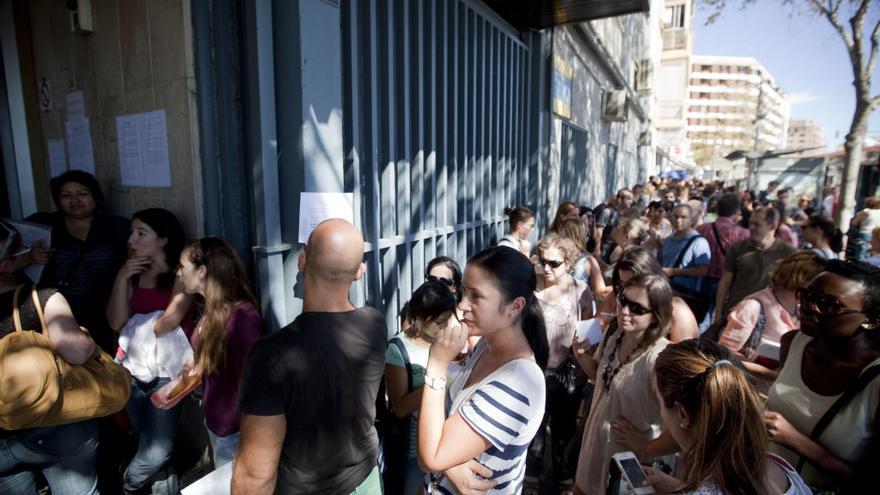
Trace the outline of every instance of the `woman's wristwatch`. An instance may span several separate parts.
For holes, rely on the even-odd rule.
[[[441,391],[445,390],[447,380],[446,377],[437,377],[425,375],[424,380],[425,385],[435,390]]]

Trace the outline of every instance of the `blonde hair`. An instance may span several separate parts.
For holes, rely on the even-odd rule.
[[[566,219],[560,223],[556,232],[560,237],[571,240],[575,245],[579,251],[583,253],[587,252],[587,228],[583,221],[575,219]]]
[[[559,250],[563,257],[564,262],[570,267],[573,266],[579,257],[581,252],[572,240],[554,233],[550,233],[540,240],[537,246],[537,255],[542,256],[549,249],[554,248]]]
[[[770,279],[771,283],[774,287],[786,290],[793,290],[804,285],[818,275],[822,269],[822,259],[812,251],[798,251],[786,258],[779,261],[770,273]]]
[[[635,245],[640,245],[647,240],[648,234],[649,232],[647,224],[639,218],[629,218],[623,217],[617,227],[627,239]]]
[[[709,478],[717,484],[721,494],[746,494],[767,493],[764,480],[766,472],[768,439],[764,423],[762,402],[750,382],[746,373],[726,349],[704,339],[690,339],[666,347],[660,354],[655,364],[655,373],[658,391],[666,407],[671,408],[678,404],[686,410],[692,419],[690,427],[695,442],[685,454],[678,474],[686,486],[679,491],[686,492],[694,490]]]

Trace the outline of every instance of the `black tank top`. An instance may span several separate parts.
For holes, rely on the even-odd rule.
[[[30,287],[26,287],[21,290],[19,298],[19,309],[22,326],[22,330],[36,331],[41,332],[42,328],[40,322],[39,317],[34,306]],[[0,338],[4,337],[9,334],[15,332],[15,327],[13,315],[13,305],[15,289],[6,292],[0,295]],[[41,306],[44,310],[48,299],[57,292],[57,289],[41,289],[37,291]]]

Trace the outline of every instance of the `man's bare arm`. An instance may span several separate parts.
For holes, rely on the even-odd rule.
[[[240,442],[233,469],[232,490],[232,495],[271,495],[275,490],[278,466],[282,447],[286,432],[286,415],[266,416],[261,416],[242,414]]]

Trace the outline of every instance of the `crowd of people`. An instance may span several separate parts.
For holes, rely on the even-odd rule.
[[[7,335],[28,330],[44,333],[58,359],[80,366],[102,349],[131,374],[131,391],[123,411],[108,417],[0,431],[0,493],[30,494],[47,485],[52,494],[129,493],[179,493],[181,481],[174,460],[186,406],[196,406],[214,467],[230,469],[232,493],[424,494],[604,494],[650,486],[654,493],[721,494],[861,493],[880,454],[880,200],[870,197],[844,234],[822,208],[775,184],[757,193],[708,182],[652,178],[593,206],[562,202],[546,231],[535,237],[536,215],[524,205],[507,208],[509,232],[462,264],[443,255],[426,264],[424,279],[400,312],[399,330],[390,340],[386,317],[373,307],[355,308],[349,298],[351,286],[365,274],[363,235],[346,220],[328,219],[315,227],[296,260],[302,276],[303,312],[286,328],[267,335],[245,268],[231,245],[216,236],[190,240],[174,214],[158,207],[139,211],[128,220],[104,212],[100,184],[86,172],[70,171],[52,180],[51,191],[58,211],[28,218],[52,228],[51,244],[25,246],[13,223],[0,222],[0,352]],[[622,453],[638,460],[642,477],[615,464]],[[43,266],[39,284],[27,284],[22,271],[32,265]]]

